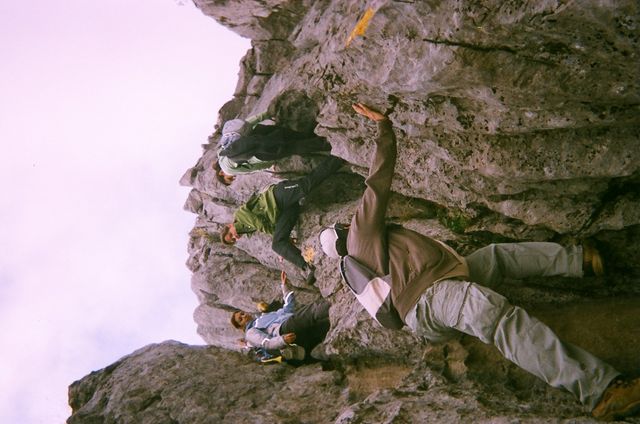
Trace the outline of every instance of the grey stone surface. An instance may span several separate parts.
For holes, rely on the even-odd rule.
[[[364,102],[389,113],[399,145],[388,220],[445,241],[464,255],[490,242],[534,240],[572,243],[586,236],[598,241],[608,267],[605,278],[555,279],[509,282],[499,290],[551,326],[562,337],[592,351],[625,372],[639,374],[637,347],[640,343],[640,175],[639,4],[635,1],[524,2],[410,1],[321,1],[193,0],[204,13],[254,42],[242,61],[234,98],[221,108],[217,122],[267,111],[282,125],[327,137],[333,153],[349,163],[307,199],[295,234],[300,248],[315,253],[318,281],[314,287],[305,286],[293,266],[279,261],[266,236],[256,235],[228,248],[218,242],[218,232],[250,194],[273,182],[305,175],[322,157],[291,157],[267,172],[241,177],[228,188],[215,181],[213,169],[219,132],[211,136],[196,164],[186,172],[180,183],[192,187],[184,208],[197,216],[189,241],[187,266],[193,271],[191,286],[200,303],[194,314],[200,336],[210,345],[238,351],[240,334],[227,321],[233,308],[255,310],[256,301],[277,299],[279,269],[287,271],[303,303],[323,297],[331,302],[331,331],[313,355],[326,361],[322,366],[264,368],[231,351],[167,344],[146,348],[71,386],[72,422],[147,422],[153,415],[160,422],[220,422],[206,417],[224,417],[224,422],[333,422],[344,423],[412,422],[591,422],[571,396],[546,386],[501,358],[495,349],[464,337],[441,346],[428,346],[406,331],[390,332],[373,323],[341,283],[335,262],[321,255],[317,235],[326,224],[349,221],[363,190],[376,127],[352,111],[352,102]],[[156,384],[173,391],[194,375],[193,389],[211,394],[215,401],[198,403],[191,415],[181,415],[155,398],[156,389],[127,389],[123,373],[118,396],[109,369],[146,361]],[[377,10],[365,34],[346,45],[347,38],[368,6]],[[251,378],[254,373],[287,389],[275,398],[262,393]],[[162,364],[172,354],[180,375],[171,378]],[[209,367],[213,355],[228,368]],[[241,398],[227,389],[227,382],[246,397]],[[300,404],[313,405],[307,417]],[[263,409],[266,416],[254,415],[254,409]],[[210,381],[225,382],[213,389]]]

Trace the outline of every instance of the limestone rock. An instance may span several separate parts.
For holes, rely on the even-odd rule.
[[[288,366],[259,366],[240,354],[213,347],[190,346],[170,341],[140,349],[108,367],[72,384],[70,388],[71,405],[75,413],[67,420],[68,424],[97,422],[110,423],[172,424],[177,423],[253,423],[262,422],[281,423],[290,422],[290,417],[306,417],[307,422],[330,422],[346,400],[339,383],[339,374],[331,371],[322,372],[319,364],[298,369]],[[314,395],[314,402],[298,402],[299,397]]]
[[[194,315],[201,337],[215,348],[189,347],[169,343],[146,348],[72,385],[70,397],[74,413],[69,422],[216,422],[374,422],[591,422],[574,399],[517,369],[491,348],[464,336],[440,346],[428,346],[407,331],[386,331],[368,317],[341,282],[335,262],[321,254],[317,236],[323,227],[336,222],[349,222],[361,196],[376,133],[375,125],[354,113],[350,104],[361,101],[389,114],[398,142],[398,158],[392,188],[394,193],[387,219],[448,243],[463,255],[491,242],[536,240],[575,243],[587,236],[598,241],[608,270],[605,278],[547,279],[507,283],[499,289],[515,304],[522,305],[566,339],[596,353],[622,371],[639,374],[636,347],[640,341],[640,171],[639,4],[635,1],[434,1],[193,0],[203,12],[253,42],[242,62],[234,97],[220,110],[217,123],[266,111],[281,125],[328,138],[334,154],[348,163],[307,199],[295,235],[299,247],[312,253],[318,279],[316,286],[306,286],[292,265],[280,262],[267,236],[255,235],[229,247],[218,242],[220,229],[251,194],[269,184],[302,176],[318,164],[322,157],[292,157],[263,172],[239,178],[229,188],[216,182],[213,168],[219,132],[212,134],[196,164],[184,174],[181,184],[192,187],[184,208],[198,216],[188,245],[193,290],[200,303]],[[258,366],[234,351],[242,334],[229,325],[229,315],[236,307],[254,312],[256,302],[277,299],[279,269],[285,269],[304,304],[323,297],[331,302],[331,329],[324,343],[312,353],[324,363],[299,368]],[[374,12],[366,29],[347,44],[347,39],[368,8]],[[285,391],[267,394],[262,385],[275,385]],[[180,409],[180,395],[188,406]],[[212,365],[224,361],[225,369]]]

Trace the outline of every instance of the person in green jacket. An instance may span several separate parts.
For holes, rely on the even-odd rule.
[[[301,269],[306,282],[312,284],[315,280],[315,267],[304,260],[300,250],[290,241],[290,234],[297,222],[300,212],[301,201],[315,188],[323,181],[338,170],[345,163],[340,158],[329,156],[308,174],[304,177],[296,180],[289,180],[268,186],[262,192],[254,194],[246,203],[235,212],[233,222],[225,226],[221,234],[222,243],[233,245],[243,234],[251,234],[257,231],[268,234],[273,236],[272,249],[281,256]]]
[[[267,112],[247,118],[246,120],[236,119],[225,122],[218,148],[218,161],[215,167],[218,180],[228,186],[237,175],[257,172],[271,167],[277,160],[294,155],[305,155],[320,152],[327,152],[331,150],[330,144],[323,138],[315,136],[309,136],[278,125],[265,125],[259,124],[267,118]]]
[[[387,298],[401,321],[399,326],[406,325],[419,336],[433,343],[445,341],[458,332],[468,334],[493,345],[509,360],[554,387],[561,387],[572,393],[599,419],[608,420],[631,415],[640,410],[640,378],[633,379],[623,378],[617,370],[579,347],[561,341],[550,328],[493,290],[504,278],[519,279],[536,276],[558,276],[581,277],[585,270],[598,274],[603,272],[602,260],[596,249],[590,245],[563,247],[554,243],[515,243],[493,244],[479,250],[464,258],[444,243],[399,226],[386,226],[385,215],[390,197],[397,152],[396,140],[390,120],[384,115],[362,104],[354,104],[355,112],[378,123],[379,134],[361,202],[349,226],[336,226],[325,229],[320,236],[321,248],[328,256],[341,259],[341,271],[350,277],[349,285],[353,288],[353,282],[359,281],[357,294],[362,297],[368,287],[378,287],[377,293],[382,293],[380,281],[389,281]],[[380,310],[387,311],[387,303],[367,297],[363,304],[376,319]],[[369,280],[354,272],[354,260],[375,278]]]

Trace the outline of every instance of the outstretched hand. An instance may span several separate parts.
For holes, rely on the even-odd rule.
[[[281,273],[280,277],[281,283],[283,287],[286,286],[287,282],[287,277],[285,271],[281,271]]]
[[[285,343],[290,344],[294,343],[296,339],[296,334],[294,333],[287,333],[282,336]]]
[[[354,103],[352,106],[355,111],[359,114],[366,117],[371,120],[378,122],[386,120],[386,116],[376,111],[361,103]]]

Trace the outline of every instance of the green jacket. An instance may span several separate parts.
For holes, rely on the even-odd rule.
[[[275,186],[270,184],[266,190],[260,193],[256,193],[241,207],[234,213],[234,225],[238,234],[249,234],[257,231],[271,235],[274,233],[276,220],[279,213],[273,191]]]

